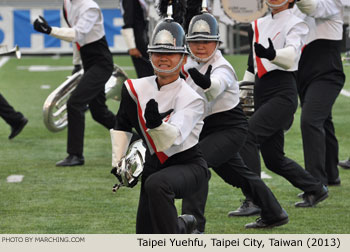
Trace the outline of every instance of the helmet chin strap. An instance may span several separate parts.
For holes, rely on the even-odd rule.
[[[153,64],[152,60],[150,60],[151,62],[151,64],[153,68],[156,72],[165,73],[172,73],[174,72],[181,66],[184,59],[185,54],[183,54],[179,62],[174,68],[167,70],[161,69],[157,67]]]
[[[209,61],[215,54],[219,46],[219,43],[217,43],[216,47],[212,54],[209,57],[205,58],[200,58],[196,56],[195,55],[192,51],[190,47],[188,45],[189,52],[190,50],[191,57],[197,61],[198,62],[203,62],[201,63]]]
[[[280,4],[272,4],[268,2],[270,1],[266,0],[266,4],[271,8],[273,9],[281,7],[285,5],[288,1],[289,0],[286,0]]]

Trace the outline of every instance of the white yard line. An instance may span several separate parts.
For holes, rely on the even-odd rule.
[[[0,60],[0,68],[4,65],[9,61],[10,57],[2,57]]]
[[[11,175],[7,177],[7,182],[10,183],[19,183],[23,181],[24,175]]]
[[[17,69],[20,70],[27,70],[31,72],[44,72],[59,71],[63,71],[72,70],[73,66],[58,66],[40,65],[32,65],[30,66],[18,66]],[[123,66],[122,69],[125,70],[134,70],[134,67],[132,66]]]

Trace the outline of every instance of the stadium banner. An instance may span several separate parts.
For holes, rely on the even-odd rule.
[[[66,23],[62,14],[62,10],[58,8],[44,8],[40,9],[36,8],[24,8],[2,7],[0,10],[0,45],[6,45],[11,48],[18,44],[22,53],[27,54],[68,53],[72,53],[71,43],[66,42],[45,34],[39,33],[33,29],[33,21],[40,15],[44,17],[51,26],[66,27]],[[120,32],[123,25],[123,20],[121,10],[116,8],[101,8],[104,18],[104,25],[107,39],[111,52],[116,53],[122,53],[127,52],[127,46]]]

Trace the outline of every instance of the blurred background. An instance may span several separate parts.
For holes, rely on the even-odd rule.
[[[20,47],[23,54],[71,53],[71,45],[52,37],[40,34],[32,29],[32,22],[38,15],[42,15],[52,26],[64,26],[66,25],[62,15],[62,0],[0,0],[0,44],[8,45],[10,47],[16,45]],[[246,0],[235,1],[236,6],[242,2],[240,9],[230,9],[230,5],[234,1],[226,0],[208,0],[210,9],[220,22],[220,31],[223,42],[221,49],[228,54],[234,54],[247,53],[248,48],[247,29],[249,22],[243,22],[242,16],[249,17],[249,13],[258,12],[258,10],[252,7],[247,8],[248,5]],[[96,0],[103,12],[105,24],[106,35],[110,48],[113,53],[127,53],[126,45],[120,33],[123,22],[118,0]],[[350,0],[342,0],[345,6],[343,52],[350,49],[349,33],[350,11]],[[159,18],[155,9],[155,1],[147,1],[151,3],[149,12],[150,32]],[[268,9],[261,7],[263,13]],[[233,15],[236,19],[231,18]]]

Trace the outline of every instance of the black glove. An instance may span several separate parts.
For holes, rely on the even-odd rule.
[[[35,30],[42,33],[49,34],[50,34],[52,29],[50,25],[49,26],[47,22],[42,16],[38,16],[40,17],[36,19],[33,24]]]
[[[204,75],[199,72],[196,68],[192,68],[188,69],[188,71],[195,84],[199,86],[203,89],[207,89],[211,86],[210,73],[211,75],[212,65],[209,65],[209,66],[205,74]]]
[[[270,38],[268,38],[269,43],[269,47],[267,48],[266,48],[260,44],[259,44],[255,42],[254,45],[255,52],[257,56],[261,58],[265,58],[271,61],[272,60],[276,57],[276,52],[274,48],[273,44]]]
[[[80,64],[76,65],[74,65],[74,67],[72,71],[72,75],[76,73],[77,72],[79,72],[82,68]]]
[[[146,120],[146,127],[150,129],[156,128],[162,124],[162,119],[164,118],[173,112],[173,109],[168,110],[168,111],[163,113],[159,113],[158,107],[158,103],[153,99],[152,99],[147,102],[145,111],[144,115]]]

